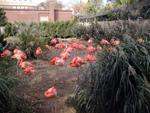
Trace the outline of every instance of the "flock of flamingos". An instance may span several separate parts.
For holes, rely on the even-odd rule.
[[[59,56],[56,56],[50,60],[50,65],[63,66],[69,58],[70,58],[71,54],[75,54],[74,56],[75,56],[69,63],[70,66],[75,68],[79,67],[88,63],[94,62],[97,60],[96,55],[95,56],[96,51],[100,51],[103,50],[108,52],[111,53],[116,46],[120,45],[120,40],[116,39],[112,39],[109,41],[105,39],[102,39],[99,44],[96,44],[94,43],[92,38],[91,38],[84,44],[79,41],[67,42],[58,41],[56,38],[52,37],[51,36],[50,45],[46,45],[44,46],[50,50],[53,48],[57,51],[57,50],[61,50]],[[17,64],[19,68],[23,71],[24,75],[30,75],[34,74],[35,71],[34,66],[31,62],[27,61],[27,55],[22,51],[18,49],[14,49],[13,51],[8,50],[4,50],[3,53],[0,54],[0,58],[7,57],[9,57],[17,61]],[[57,96],[57,89],[53,86],[54,87],[50,87],[47,91],[44,92],[44,96],[47,98],[53,97]],[[35,51],[35,53],[36,57],[40,57],[43,53],[43,51],[39,46]],[[80,56],[76,55],[75,49],[77,51],[83,51],[87,53],[85,55],[82,59]]]

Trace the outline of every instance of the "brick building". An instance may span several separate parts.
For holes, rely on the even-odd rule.
[[[57,9],[54,7],[56,3],[56,0],[50,0],[46,3],[48,3],[48,8],[46,8],[42,6],[37,3],[36,3],[31,0],[0,0],[0,7],[4,8],[6,13],[6,17],[7,17],[9,22],[33,22],[54,21],[67,21],[73,19],[72,10],[67,10]]]

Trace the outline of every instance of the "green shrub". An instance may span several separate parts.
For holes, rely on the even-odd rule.
[[[73,35],[71,31],[72,27],[73,29],[74,21],[69,21],[65,22],[61,21],[63,22],[54,22],[44,23],[40,23],[40,28],[45,28],[41,30],[44,31],[45,35],[46,36],[51,37],[49,36],[53,36],[61,38],[66,38],[74,36]]]
[[[146,41],[146,39],[144,43],[138,43],[134,40],[128,36],[126,36],[125,38],[124,36],[124,41],[121,45],[121,46],[114,49],[112,53],[109,53],[105,51],[101,52],[98,54],[99,58],[97,62],[93,64],[89,67],[88,71],[83,74],[83,77],[79,84],[74,97],[74,105],[78,113],[149,113],[150,111],[150,80],[149,76],[150,68],[150,51],[149,53],[150,47],[150,42]]]
[[[16,25],[11,23],[7,23],[5,27],[5,37],[15,36],[17,32],[17,30]]]
[[[20,40],[20,44],[19,42],[18,48],[24,51],[28,56],[29,57],[34,57],[34,53],[37,47],[44,45],[45,44],[41,44],[41,40],[42,38],[40,37],[40,33],[38,29],[39,27],[37,24],[33,23],[29,24],[21,23],[22,24],[18,24],[17,28],[18,30],[16,35]]]
[[[82,25],[80,25],[76,24],[72,30],[72,31],[75,37],[76,36],[78,38],[82,37],[81,36],[86,34],[87,32],[86,27],[85,27]]]
[[[6,41],[4,41],[5,36],[4,35],[4,34],[0,32],[0,54],[3,50],[3,48],[6,44]]]
[[[96,41],[100,41],[101,39],[105,37],[106,38],[110,38],[106,36],[110,34],[105,33],[110,29],[106,29],[101,27],[103,26],[96,24],[98,23],[93,23],[88,26],[80,25],[76,25],[72,31],[73,33],[77,38],[86,40],[90,38],[92,38]]]
[[[5,26],[7,22],[7,19],[5,15],[4,9],[0,8],[0,26]]]
[[[45,27],[43,26],[40,27],[40,25],[36,23],[17,23],[15,24],[7,24],[5,28],[5,38],[6,36],[5,40],[7,41],[7,49],[8,49],[12,50],[16,48],[20,49],[25,52],[28,56],[29,57],[33,57],[31,58],[35,57],[34,54],[36,48],[40,46],[43,46],[46,42],[49,37],[48,38],[45,31]]]
[[[1,30],[2,26],[5,26],[7,24],[7,20],[5,14],[4,9],[0,8],[0,46],[1,46],[1,44],[4,38],[5,37],[3,32]],[[1,48],[1,47],[0,47],[0,48]]]
[[[145,38],[150,36],[149,31],[150,26],[149,23],[148,25],[149,21],[143,21],[143,22],[127,20],[128,21],[123,21],[119,20],[121,21],[109,21],[102,24],[97,22],[98,23],[93,23],[88,26],[80,25],[76,25],[76,26],[73,30],[74,35],[78,37],[79,38],[85,38],[85,39],[87,38],[82,36],[86,34],[89,35],[87,36],[94,38],[96,42],[97,41],[101,40],[103,38],[111,39],[113,37],[119,38],[119,39],[123,40],[125,34],[128,34],[133,37],[132,38],[136,39],[141,38]]]
[[[44,23],[38,23],[40,24],[34,23],[18,23],[12,24],[10,23],[6,25],[5,30],[5,40],[7,40],[8,46],[8,48],[12,50],[15,48],[17,48],[23,50],[28,56],[29,57],[35,57],[34,53],[36,48],[40,46],[41,47],[42,47],[49,42],[50,42],[50,37],[52,36],[62,38],[74,37],[71,31],[72,27],[73,29],[74,21],[69,21],[67,22],[58,22],[52,23],[54,22]]]

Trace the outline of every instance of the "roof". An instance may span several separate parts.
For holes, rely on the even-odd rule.
[[[11,1],[7,0],[3,1],[5,0],[0,0],[0,6],[37,6],[38,4],[34,2],[31,1],[33,0],[20,1],[19,0]]]

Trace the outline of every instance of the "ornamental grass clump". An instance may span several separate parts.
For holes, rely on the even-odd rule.
[[[17,79],[13,78],[15,77],[10,77],[6,76],[4,77],[0,75],[0,113],[31,113],[31,109],[32,108],[28,107],[27,103],[23,98],[18,96],[19,95],[15,95],[14,87],[18,86],[17,85],[16,83],[18,83]]]
[[[137,42],[128,36],[124,38],[124,41],[119,47],[113,48],[112,52],[105,51],[101,52],[98,54],[99,58],[95,64],[91,64],[88,70],[83,74],[82,79],[79,83],[77,89],[76,87],[75,96],[71,99],[73,99],[73,104],[76,109],[78,113],[150,113],[150,81],[149,77],[150,63],[149,64],[150,58],[149,53],[150,42],[146,41],[145,39],[143,43],[141,43]]]
[[[7,50],[2,53],[0,53],[0,84],[0,113],[31,113],[31,109],[28,104],[24,99],[24,98],[17,94],[16,92],[18,88],[19,84],[20,85],[22,84],[20,83],[18,78],[14,75],[17,70],[15,67],[16,63],[15,61],[11,59],[12,58],[8,55],[10,55],[8,50]],[[1,56],[4,55],[6,56]]]

